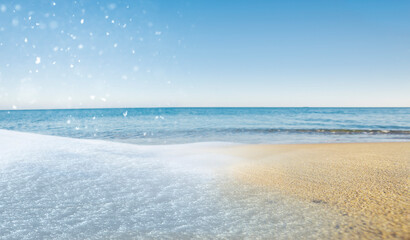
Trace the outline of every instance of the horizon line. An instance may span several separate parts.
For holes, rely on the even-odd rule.
[[[183,107],[109,107],[105,108],[101,107],[93,108],[34,108],[11,109],[0,109],[0,111],[31,111],[52,110],[92,110],[113,109],[186,109],[193,108],[200,109],[221,108],[238,108],[236,109],[245,108],[410,108],[410,106],[408,107],[367,107],[363,106],[355,107],[348,106],[338,107],[313,107],[309,106],[297,107],[269,107],[263,106],[259,107],[257,106],[247,107],[243,106],[237,107],[224,106],[214,107],[211,106],[207,107],[201,107],[185,106]]]

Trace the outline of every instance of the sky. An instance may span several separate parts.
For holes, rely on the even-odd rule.
[[[28,0],[12,1],[0,0],[0,109],[25,109],[143,107],[410,107],[410,1],[406,0],[333,0],[313,1],[297,0],[282,1],[268,0],[249,1],[189,0],[156,1],[136,0],[113,1],[72,0]]]

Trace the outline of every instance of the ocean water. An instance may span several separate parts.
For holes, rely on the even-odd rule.
[[[352,219],[331,208],[309,201],[305,202],[271,189],[266,189],[241,181],[234,169],[244,163],[246,159],[221,153],[212,149],[239,143],[293,143],[338,142],[410,141],[410,108],[166,108],[149,109],[107,109],[0,111],[0,239],[230,239],[350,239],[349,234]]]
[[[38,110],[0,111],[0,129],[12,130],[86,139],[101,139],[139,144],[170,144],[204,142],[266,143],[313,143],[338,142],[410,141],[410,108],[129,108],[125,109],[91,109],[69,110]]]

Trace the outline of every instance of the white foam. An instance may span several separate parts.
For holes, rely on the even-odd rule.
[[[261,193],[234,183],[227,175],[221,174],[221,170],[225,169],[236,161],[225,156],[212,155],[203,151],[208,144],[197,144],[154,146],[143,146],[94,140],[74,139],[0,130],[0,239],[51,239],[166,238],[227,238],[293,238],[299,236],[310,238],[318,237],[318,229],[323,229],[329,220],[314,209],[302,211],[289,201],[276,194]],[[213,142],[212,146],[221,145]]]

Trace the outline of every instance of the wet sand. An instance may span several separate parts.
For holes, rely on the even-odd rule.
[[[410,219],[409,215],[410,201],[408,189],[409,184],[410,154],[410,141],[401,143],[358,143],[324,144],[267,145],[249,145],[235,146],[224,148],[222,152],[242,159],[241,163],[232,167],[233,175],[242,182],[266,189],[274,190],[303,201],[320,205],[350,219],[350,223],[336,228],[340,238],[355,238],[378,239],[385,238],[410,239]]]

